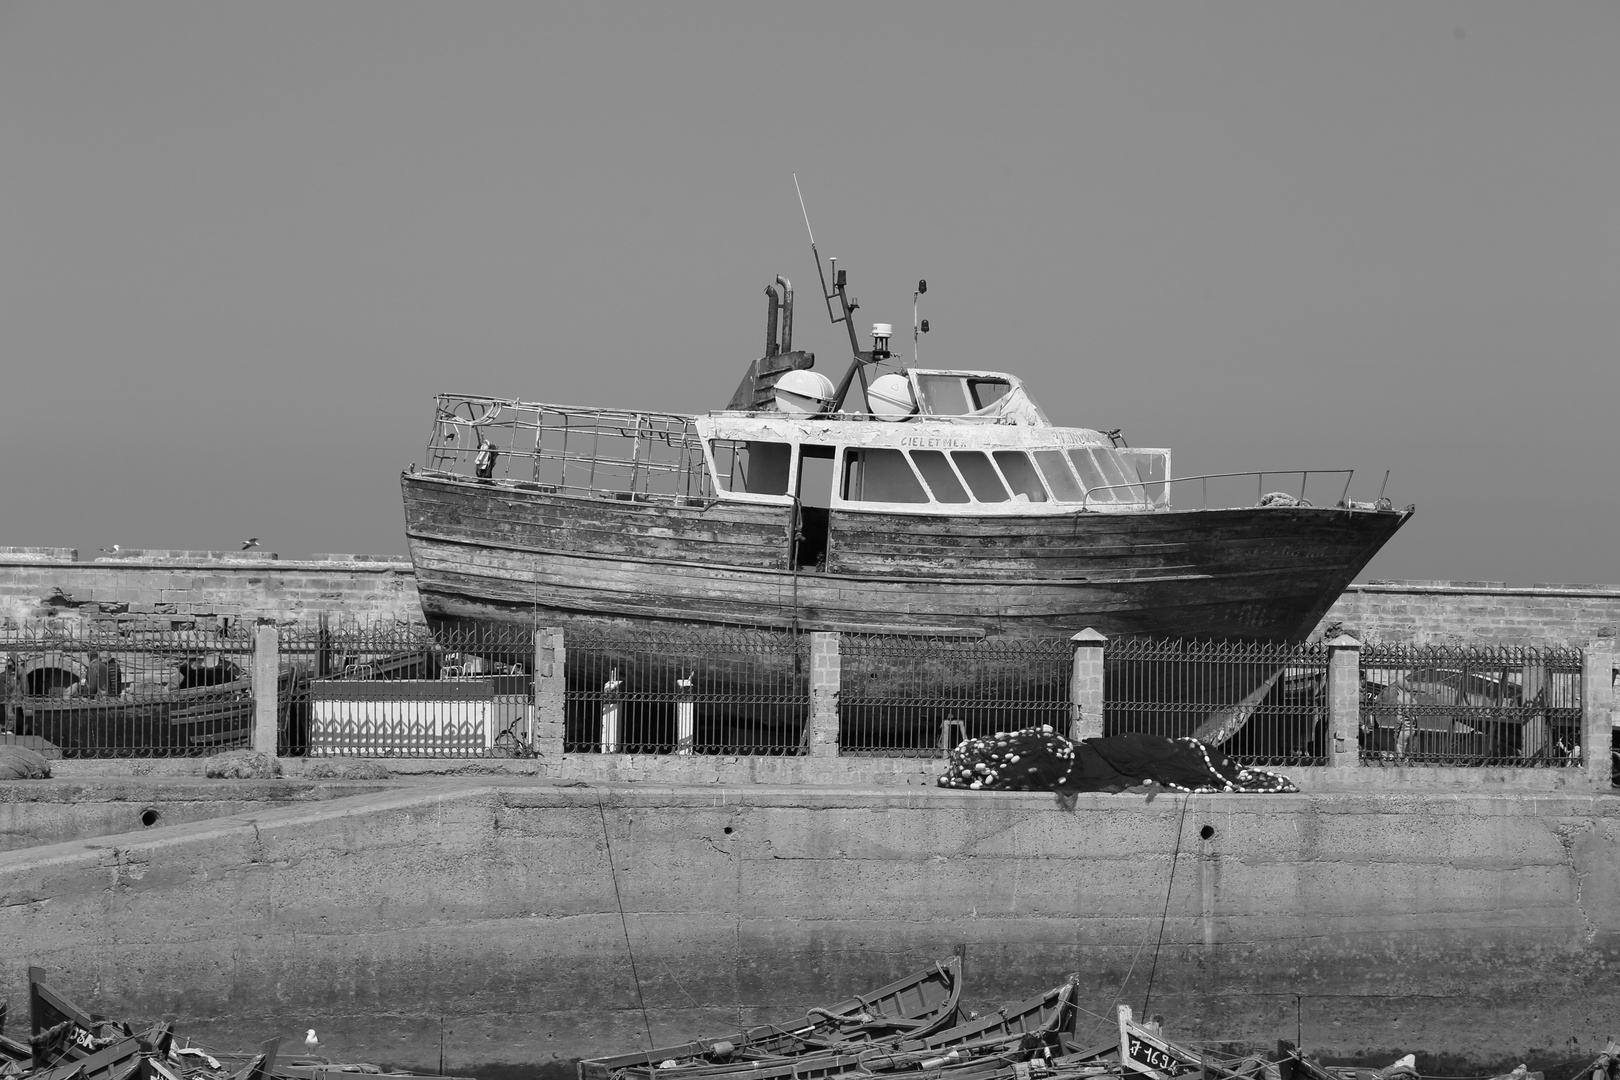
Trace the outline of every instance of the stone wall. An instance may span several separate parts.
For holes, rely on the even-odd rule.
[[[410,562],[393,558],[362,555],[319,555],[300,560],[284,560],[271,553],[137,550],[80,561],[74,548],[0,548],[0,623],[42,618],[125,621],[164,627],[213,629],[222,621],[269,619],[285,624],[313,622],[321,612],[359,621],[422,621]]]
[[[33,963],[87,1008],[133,1019],[173,1017],[180,1033],[214,1046],[240,1046],[317,1027],[328,1055],[434,1069],[469,1075],[490,1064],[552,1065],[560,1079],[574,1057],[677,1041],[771,1020],[880,984],[955,950],[965,954],[966,1006],[980,1011],[1024,998],[1081,972],[1082,1037],[1105,1038],[1115,1000],[1164,1014],[1172,1038],[1268,1046],[1299,1033],[1310,1052],[1388,1060],[1409,1050],[1452,1054],[1475,1070],[1593,1056],[1620,1012],[1620,799],[1569,794],[1081,795],[1069,813],[1044,794],[746,787],[564,786],[490,779],[429,785],[0,855],[0,983],[18,993]]]
[[[190,620],[266,618],[285,624],[312,622],[322,610],[350,620],[421,621],[421,612],[410,561],[385,556],[321,555],[297,561],[257,552],[130,551],[80,562],[74,549],[0,547],[0,621],[45,617],[140,619],[165,623]],[[1620,585],[1538,585],[1512,588],[1501,582],[1453,581],[1378,581],[1351,585],[1322,621],[1321,629],[1338,623],[1366,641],[1429,644],[1493,643],[1583,645],[1606,630],[1611,637],[1620,622]]]
[[[1488,643],[1583,646],[1598,636],[1614,636],[1620,621],[1620,586],[1540,584],[1527,587],[1510,587],[1502,582],[1450,581],[1378,581],[1351,585],[1324,618],[1322,628],[1338,623],[1368,643],[1457,644]]]

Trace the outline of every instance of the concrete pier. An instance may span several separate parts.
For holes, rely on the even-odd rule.
[[[186,1035],[233,1045],[316,1026],[330,1055],[436,1069],[442,1039],[450,1072],[491,1064],[543,1065],[645,1043],[642,1002],[658,1043],[716,1033],[874,986],[956,949],[966,952],[966,1003],[980,1009],[1031,995],[1077,969],[1086,978],[1082,1006],[1106,1017],[1116,999],[1142,1008],[1148,987],[1173,1036],[1268,1044],[1299,1031],[1309,1051],[1332,1054],[1426,1050],[1480,1063],[1594,1052],[1620,1015],[1620,798],[1572,793],[1407,793],[1347,790],[1276,796],[1080,795],[1072,813],[1044,794],[958,792],[919,787],[801,789],[760,785],[688,787],[470,777],[383,782],[374,791],[0,854],[0,981],[20,991],[28,964],[43,964],[67,993],[106,1014],[173,1018]]]

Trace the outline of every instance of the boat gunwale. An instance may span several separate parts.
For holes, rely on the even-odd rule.
[[[1362,506],[1254,505],[1184,508],[1127,503],[1094,505],[1070,502],[930,503],[884,503],[840,501],[830,508],[841,513],[868,515],[897,515],[909,518],[932,517],[947,521],[1008,518],[1036,519],[1123,516],[1157,518],[1256,511],[1271,514],[1289,511],[1327,515],[1411,515],[1413,508],[1367,508]],[[719,505],[772,507],[790,510],[797,500],[792,495],[722,492],[712,496],[692,496],[642,492],[619,492],[602,489],[572,488],[506,478],[477,479],[447,470],[419,469],[400,473],[403,481],[432,481],[483,493],[495,490],[528,496],[544,496],[590,504],[604,503],[654,506],[677,510],[707,512]],[[1223,476],[1285,475],[1289,473],[1343,471],[1339,470],[1257,470],[1249,473],[1213,474]],[[971,512],[949,512],[951,506],[970,508]],[[1178,480],[1196,480],[1202,477],[1189,477]]]

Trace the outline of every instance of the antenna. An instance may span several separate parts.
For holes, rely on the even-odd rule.
[[[828,290],[825,275],[811,229],[800,186],[795,172],[793,178],[805,220],[829,317],[833,325],[842,322],[846,325],[852,356],[851,366],[836,388],[831,410],[835,411],[841,409],[853,381],[858,377],[864,397],[866,382],[862,364],[875,363],[879,358],[862,353],[852,319],[853,311],[859,307],[859,301],[847,295],[845,272],[837,269],[835,257],[830,259],[834,272],[833,290]],[[834,315],[832,304],[834,297],[839,300],[842,315]]]
[[[793,178],[812,247],[812,253],[816,263],[819,278],[830,321],[835,325],[842,320],[839,316],[834,315],[832,302],[837,292],[828,290],[825,275],[813,235],[799,183],[795,172]],[[858,350],[852,330],[851,331],[852,349]],[[836,280],[836,256],[830,260],[833,265]]]
[[[805,220],[809,236],[813,249],[815,248],[815,243],[809,221],[802,194],[802,190],[798,184],[796,173],[792,174],[799,200],[801,204],[801,211]]]

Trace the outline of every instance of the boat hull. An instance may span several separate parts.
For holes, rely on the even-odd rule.
[[[978,517],[833,511],[823,569],[791,567],[791,507],[719,501],[679,505],[577,496],[435,475],[407,474],[402,478],[409,544],[424,612],[430,620],[465,620],[567,626],[647,623],[935,633],[965,631],[995,636],[1066,636],[1089,626],[1105,634],[1302,640],[1343,590],[1411,513],[1276,506],[1217,510]]]

